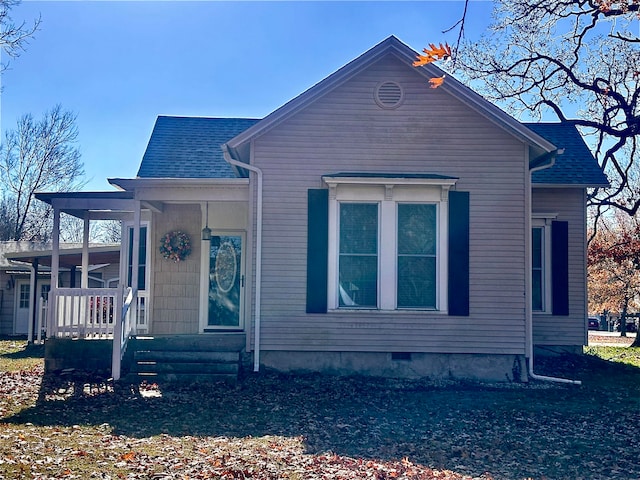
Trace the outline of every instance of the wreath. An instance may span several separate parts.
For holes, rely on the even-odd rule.
[[[164,258],[178,262],[184,260],[191,252],[191,244],[190,237],[185,233],[181,231],[173,231],[167,233],[162,237],[159,250]]]

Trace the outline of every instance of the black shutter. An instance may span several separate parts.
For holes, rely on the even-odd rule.
[[[469,310],[469,196],[469,192],[449,191],[449,224],[448,281],[448,314],[454,316],[469,316]]]
[[[553,221],[551,235],[551,257],[552,299],[552,311],[553,315],[569,315],[569,278],[568,255],[569,250],[568,245],[568,222],[564,221]]]
[[[308,189],[307,266],[307,288],[306,313],[327,313],[328,253],[328,189]]]

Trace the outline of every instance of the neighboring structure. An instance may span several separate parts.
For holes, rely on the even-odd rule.
[[[606,186],[608,182],[575,128],[564,124],[521,124],[448,75],[442,87],[430,90],[427,79],[443,74],[436,66],[412,67],[416,53],[394,37],[390,37],[261,120],[216,118],[158,117],[136,179],[110,179],[122,191],[38,194],[38,198],[53,205],[56,218],[63,211],[84,218],[121,218],[130,223],[123,253],[131,260],[128,283],[145,292],[149,334],[163,338],[163,348],[176,350],[181,337],[186,349],[224,350],[224,339],[231,339],[252,358],[254,369],[305,370],[397,376],[461,377],[501,380],[526,377],[526,358],[532,370],[534,348],[577,351],[586,343],[586,192],[589,187]],[[114,375],[119,376],[121,352],[136,329],[123,319],[115,333]],[[54,284],[57,273],[54,245]]]
[[[38,313],[37,309],[40,298],[47,300],[50,289],[51,244],[25,241],[0,241],[0,335],[29,335],[31,322],[32,333],[37,320]],[[90,257],[92,262],[88,269],[89,286],[94,288],[115,285],[119,282],[120,270],[119,259],[120,245],[90,246]],[[61,261],[60,265],[59,286],[80,287],[82,246],[75,244],[66,244],[61,246],[60,255]],[[32,293],[35,289],[36,295]]]

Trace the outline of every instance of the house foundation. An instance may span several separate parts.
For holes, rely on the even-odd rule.
[[[399,352],[316,352],[292,351],[261,351],[260,358],[263,367],[286,372],[318,372],[337,375],[357,374],[395,378],[459,379],[498,382],[526,382],[527,378],[524,355],[456,354]]]

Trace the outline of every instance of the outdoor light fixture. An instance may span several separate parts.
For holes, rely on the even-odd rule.
[[[203,241],[210,241],[211,239],[211,230],[208,226],[208,201],[206,204],[206,215],[205,226],[202,230],[202,237],[201,237]]]

